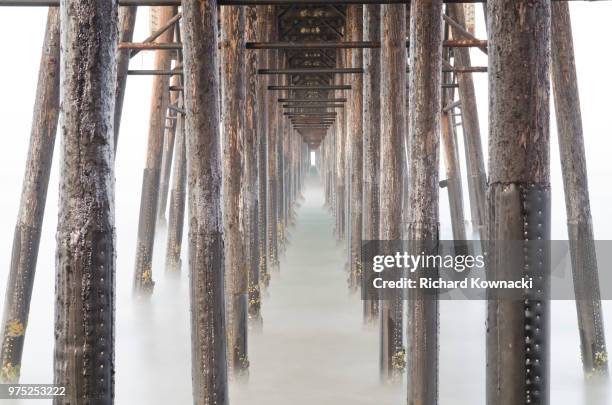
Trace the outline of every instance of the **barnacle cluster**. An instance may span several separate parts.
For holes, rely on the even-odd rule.
[[[392,368],[398,372],[398,373],[402,373],[405,370],[406,366],[406,353],[405,349],[402,348],[393,354],[392,359]]]
[[[23,336],[25,332],[25,328],[22,322],[18,319],[13,319],[8,322],[7,327],[7,335],[10,337],[16,337]]]
[[[20,370],[20,365],[14,365],[10,362],[6,362],[2,367],[0,371],[0,381],[10,383],[14,383],[18,381]]]

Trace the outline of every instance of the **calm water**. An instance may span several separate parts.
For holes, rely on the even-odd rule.
[[[230,396],[233,404],[382,404],[400,404],[405,402],[405,382],[396,386],[382,386],[378,379],[378,330],[363,327],[361,319],[361,302],[358,296],[347,294],[344,254],[332,235],[333,219],[323,204],[322,190],[318,182],[311,182],[304,194],[305,199],[299,209],[296,227],[291,232],[291,242],[282,260],[280,273],[273,274],[271,285],[263,301],[263,330],[250,336],[250,374],[247,382],[232,382]],[[158,249],[155,294],[149,302],[138,302],[131,298],[132,256],[119,260],[117,293],[116,403],[121,405],[144,404],[191,404],[188,280],[185,271],[179,279],[165,277],[162,270],[162,249]],[[440,372],[440,404],[474,405],[484,404],[484,327],[485,307],[483,302],[457,302],[443,301],[441,305]],[[604,405],[609,403],[609,388],[586,388],[581,371],[574,306],[572,302],[555,302],[553,306],[552,404]],[[46,383],[52,380],[53,265],[44,262],[39,268],[23,363],[23,383]],[[610,306],[606,305],[607,325],[612,323]],[[120,253],[132,247],[119,245]]]

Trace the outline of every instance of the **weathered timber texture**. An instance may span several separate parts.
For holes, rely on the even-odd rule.
[[[268,239],[269,267],[273,270],[278,270],[279,263],[278,248],[278,202],[277,198],[278,180],[278,156],[276,151],[279,133],[278,134],[280,117],[275,105],[274,97],[273,93],[268,91],[269,102],[268,115],[269,115],[267,132],[268,134],[267,148],[268,164]],[[278,55],[279,51],[269,50],[267,56],[267,65],[271,68],[279,67]],[[267,24],[269,25],[266,35],[269,41],[278,38],[278,27],[274,24]],[[267,6],[267,10],[266,15],[273,21],[276,17],[276,6]],[[277,83],[278,77],[274,76],[270,76],[268,84],[273,85]]]
[[[244,145],[245,149],[243,181],[244,187],[243,199],[245,207],[245,231],[243,237],[245,242],[248,273],[248,315],[251,320],[260,322],[260,306],[261,302],[260,291],[260,230],[258,212],[259,214],[259,175],[258,166],[259,138],[262,129],[259,120],[263,117],[258,107],[259,93],[262,89],[257,80],[257,54],[253,52],[247,52],[245,64],[246,68],[245,87],[246,94],[245,107]],[[245,41],[256,41],[258,31],[257,10],[255,6],[245,7]]]
[[[346,216],[346,178],[345,174],[346,162],[346,155],[345,151],[346,145],[346,115],[344,111],[340,111],[337,117],[336,130],[336,141],[335,150],[336,158],[335,181],[336,191],[335,189],[336,203],[335,209],[336,215],[336,233],[338,240],[344,240],[346,224],[345,222]],[[338,51],[336,62],[339,67],[344,67],[345,65],[343,58],[345,57],[344,52]],[[343,85],[345,78],[341,75],[334,75],[334,84]],[[346,96],[344,91],[343,91],[342,97]]]
[[[458,86],[461,111],[461,118],[466,161],[469,197],[472,223],[481,236],[485,218],[486,188],[487,181],[486,177],[477,107],[472,73],[463,73],[458,75]],[[453,53],[456,66],[468,67],[472,65],[468,48],[454,48]],[[463,4],[447,4],[449,15],[459,24],[466,26]],[[456,29],[452,29],[453,37],[461,36]]]
[[[117,54],[117,68],[115,109],[114,114],[114,145],[116,153],[121,121],[125,91],[131,51],[127,49],[118,49]],[[137,6],[127,6],[119,8],[118,43],[132,42],[137,12]]]
[[[580,336],[583,367],[586,373],[607,373],[608,365],[600,293],[597,261],[595,251],[592,219],[591,215],[586,162],[579,95],[574,55],[571,23],[568,3],[559,2],[552,5],[552,74],[556,116],[564,186],[568,228],[568,235],[570,242],[574,283]]]
[[[0,349],[0,382],[13,383],[18,382],[20,373],[21,361],[26,331],[40,239],[59,114],[60,52],[60,24],[59,9],[49,8],[40,64],[30,139],[17,221],[15,228],[12,253],[4,305],[4,312],[1,331],[2,335],[2,345]]]
[[[164,121],[166,129],[163,143],[161,169],[160,174],[160,184],[158,196],[157,225],[162,227],[166,225],[166,221],[165,217],[167,206],[167,201],[170,182],[170,178],[174,156],[175,140],[176,136],[177,124],[179,113],[175,110],[168,109]],[[170,92],[170,104],[178,107],[178,103],[181,93],[177,92]],[[171,86],[176,87],[182,85],[179,74],[171,78]]]
[[[66,395],[53,400],[54,405],[83,404],[113,404],[114,394],[115,285],[114,144],[113,122],[115,91],[118,5],[114,0],[62,0],[59,11],[61,24],[61,155],[58,228],[57,229],[54,374],[54,384],[66,386]]]
[[[258,88],[257,93],[258,123],[257,144],[257,161],[258,183],[257,198],[258,196],[258,217],[257,221],[259,228],[259,282],[260,286],[265,286],[269,278],[268,269],[268,203],[267,198],[268,186],[267,169],[268,159],[267,152],[268,148],[269,126],[269,108],[265,80],[259,79],[257,83]],[[267,6],[257,6],[257,32],[258,38],[265,40],[267,37]],[[267,61],[267,54],[260,53],[257,57],[257,62],[262,64]],[[260,307],[260,303],[253,302],[253,308],[257,308],[259,314]],[[253,319],[257,319],[253,313]]]
[[[413,245],[410,249],[416,252],[436,247],[439,236],[439,159],[442,51],[442,0],[413,0],[411,4],[410,37],[410,57],[409,90],[410,94],[409,129],[410,163],[409,174],[409,211],[406,238]],[[407,340],[409,345],[407,365],[408,375],[408,404],[433,405],[438,403],[438,332],[439,312],[437,296],[429,291],[412,289],[409,293]]]
[[[168,106],[168,98],[169,76],[154,76],[153,81],[146,160],[143,176],[136,252],[135,267],[133,286],[135,295],[148,295],[152,293],[154,285],[152,274],[152,266],[157,214],[157,210],[163,147],[164,141],[166,111]],[[170,70],[170,52],[157,52],[155,56],[155,69],[162,70]],[[173,17],[174,7],[160,7],[157,11],[159,15],[159,21],[162,25]],[[172,30],[168,30],[158,38],[160,42],[170,42],[172,38]]]
[[[182,23],[185,78],[186,139],[188,157],[189,253],[192,359],[192,377],[194,405],[225,405],[229,404],[227,378],[226,343],[224,289],[224,252],[221,198],[221,166],[219,110],[220,106],[218,58],[217,1],[199,1],[183,0],[182,5],[183,18]]]
[[[285,248],[284,231],[285,226],[284,207],[284,166],[285,162],[284,153],[284,146],[287,136],[287,122],[286,117],[280,115],[281,114],[275,104],[275,109],[280,116],[277,122],[277,133],[275,149],[276,171],[276,190],[275,194],[277,223],[276,229],[277,239],[277,255],[282,254]],[[278,51],[277,57],[281,67],[285,67],[285,58],[281,57],[281,51]],[[280,78],[282,85],[288,85],[288,77],[284,76]]]
[[[363,205],[362,209],[363,215],[363,240],[377,240],[379,232],[379,218],[380,214],[379,205],[380,124],[380,49],[363,49],[363,64],[365,73],[363,79]],[[363,5],[363,41],[380,41],[380,5]],[[378,319],[379,303],[378,297],[372,297],[364,301],[364,321],[369,324],[373,324]],[[362,280],[364,284],[370,280]]]
[[[186,156],[185,133],[185,117],[181,114],[177,114],[175,136],[176,136],[175,157],[172,176],[172,186],[169,197],[169,217],[167,237],[166,256],[166,271],[173,272],[179,272],[182,266],[181,259],[182,242],[184,222],[185,203],[186,193]]]
[[[244,244],[242,235],[245,231],[241,225],[241,186],[242,162],[244,151],[244,123],[245,119],[244,88],[244,11],[242,7],[226,7],[221,9],[221,24],[222,32],[221,55],[222,106],[223,110],[223,200],[224,208],[223,213],[225,244],[226,297],[227,302],[228,348],[228,366],[232,372],[238,374],[248,369],[247,340],[248,272],[246,268]]]
[[[444,154],[447,193],[448,191],[453,239],[459,241],[466,240],[465,221],[463,206],[463,193],[461,179],[461,173],[455,128],[455,121],[452,116],[454,109],[441,113],[441,137]],[[448,101],[453,98],[447,98]]]
[[[402,170],[405,123],[405,92],[397,90],[406,88],[406,48],[405,44],[406,32],[406,6],[401,4],[381,5],[381,79],[380,92],[381,96],[380,165],[380,227],[379,240],[400,240],[402,236],[401,218],[402,214]],[[402,298],[399,291],[394,299],[383,300],[381,306],[381,371],[383,379],[397,380],[403,371],[405,351],[403,345]]]
[[[363,115],[362,111],[363,101],[363,76],[359,74],[351,76],[352,91],[348,113],[349,132],[348,139],[350,174],[349,178],[351,183],[349,200],[350,210],[350,223],[349,264],[350,268],[349,285],[351,289],[357,290],[361,284],[361,275],[362,271],[361,256],[362,226],[363,165]],[[347,25],[349,38],[353,41],[361,41],[363,37],[363,7],[359,5],[348,5],[347,10]],[[359,67],[363,66],[362,49],[351,49],[349,53],[351,67]]]
[[[551,13],[549,1],[503,0],[492,0],[487,3],[489,38],[488,50],[489,62],[489,198],[487,219],[488,239],[496,241],[523,241],[527,242],[523,256],[514,254],[513,249],[495,249],[488,266],[492,278],[511,275],[516,278],[527,276],[534,278],[534,289],[524,291],[524,300],[501,299],[493,290],[489,292],[487,323],[487,404],[492,405],[506,405],[524,403],[549,404],[549,376],[549,296],[548,274],[550,270],[550,250],[545,246],[536,248],[532,246],[550,238],[549,128],[549,107],[550,29]]]

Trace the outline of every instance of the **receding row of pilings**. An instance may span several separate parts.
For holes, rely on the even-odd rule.
[[[479,48],[489,56],[489,178],[485,173],[478,117],[469,51],[465,46],[446,50],[442,44],[458,38],[470,38],[462,5],[448,4],[444,15],[441,1],[412,1],[410,5],[347,5],[345,37],[348,49],[340,60],[343,68],[363,68],[363,80],[356,74],[335,84],[350,84],[350,90],[339,93],[350,100],[323,141],[318,166],[322,176],[327,204],[336,218],[336,236],[347,243],[348,288],[355,290],[363,281],[358,250],[363,239],[405,239],[417,242],[439,239],[438,183],[449,190],[453,237],[466,239],[462,198],[457,126],[462,128],[473,235],[485,240],[550,240],[549,127],[549,88],[551,71],[555,98],[568,223],[584,371],[587,376],[607,374],[607,356],[600,301],[577,84],[568,6],[566,2],[500,0],[487,2],[488,48]],[[516,270],[537,280],[534,290],[526,291],[523,300],[509,301],[489,297],[487,324],[487,395],[489,404],[549,403],[550,375],[550,287],[545,281],[550,268],[546,249],[527,253]],[[380,355],[381,375],[384,380],[397,380],[404,368],[408,370],[408,404],[437,404],[438,326],[438,302],[433,296],[409,297],[406,336],[408,350],[404,350],[402,296],[387,300],[364,299],[364,322],[379,322],[381,337]],[[438,168],[440,141],[444,152],[447,179],[439,183]],[[509,258],[495,256],[490,269],[494,271]],[[408,79],[404,74],[409,57]]]
[[[179,272],[185,200],[188,204],[190,294],[191,302],[194,403],[227,403],[227,368],[239,375],[248,372],[247,319],[260,326],[261,288],[267,284],[270,270],[279,268],[279,255],[284,249],[308,163],[308,146],[287,122],[264,88],[273,81],[256,75],[257,68],[278,64],[278,52],[245,53],[244,41],[274,39],[274,6],[221,7],[221,44],[218,37],[217,3],[213,2],[186,2],[179,14],[176,7],[157,7],[159,27],[145,42],[182,43],[182,50],[172,46],[156,52],[155,71],[172,73],[154,75],[146,165],[143,176],[134,287],[137,297],[153,293],[153,251],[156,228],[164,224],[166,199],[169,203],[166,270]],[[50,8],[43,50],[30,146],[7,289],[2,334],[2,381],[18,382],[57,122],[61,115],[62,159],[60,170],[60,212],[57,237],[55,383],[67,386],[67,395],[55,403],[113,403],[114,393],[115,243],[114,204],[114,159],[129,60],[140,48],[131,44],[137,7],[117,7],[117,1],[69,1],[58,8]],[[183,67],[184,75],[169,72]]]
[[[445,42],[459,37],[472,40],[460,7],[450,4],[444,16],[442,0],[413,0],[409,7],[402,4],[347,6],[345,35],[347,40],[380,43],[337,52],[336,67],[365,73],[334,77],[333,82],[350,102],[337,114],[327,113],[324,128],[332,124],[320,147],[318,164],[328,202],[336,217],[336,234],[347,243],[350,288],[356,289],[363,280],[358,250],[363,239],[408,239],[419,242],[438,239],[438,167],[440,139],[445,151],[456,152],[457,138],[452,121],[456,108],[461,111],[472,220],[487,239],[533,240],[550,238],[549,131],[549,74],[552,70],[570,240],[593,241],[580,113],[568,10],[566,2],[495,0],[487,2],[490,116],[488,185],[484,167],[468,50],[454,47],[452,54],[444,54]],[[180,14],[174,6],[157,9],[161,27],[147,40],[183,44],[158,48],[146,165],[144,172],[134,288],[138,296],[152,294],[154,230],[163,221],[171,166],[173,176],[168,229],[167,270],[179,270],[185,199],[188,203],[193,392],[195,404],[227,404],[227,370],[243,375],[248,368],[247,317],[260,324],[260,287],[266,285],[270,269],[277,269],[307,165],[308,148],[288,121],[267,86],[299,87],[278,76],[255,76],[256,69],[287,69],[286,54],[276,48],[245,53],[245,41],[278,41],[277,9],[273,6],[221,7],[215,1],[183,1]],[[114,159],[129,57],[139,49],[116,45],[131,41],[136,10],[109,0],[66,0],[62,7],[49,10],[29,152],[6,295],[1,352],[2,380],[18,380],[57,120],[61,116],[60,212],[57,236],[55,383],[68,386],[67,395],[55,403],[112,403],[114,392],[115,237],[114,210]],[[487,395],[489,404],[549,403],[549,302],[547,286],[539,284],[520,301],[489,300],[487,326]],[[364,300],[364,319],[381,325],[381,369],[384,379],[395,379],[408,364],[408,404],[437,403],[438,303],[435,297],[411,297],[407,315],[407,351],[404,347],[403,296],[397,295],[393,300]],[[586,373],[607,373],[607,361],[596,265],[592,245],[574,243],[571,252],[577,298],[588,290],[592,300],[577,300],[583,362]],[[546,251],[526,255],[520,269],[538,278],[547,274]],[[456,169],[446,181],[457,208],[460,201]],[[446,153],[447,169],[457,166],[458,153]],[[453,220],[454,235],[460,235],[461,220]],[[181,19],[182,30],[167,31]],[[170,51],[179,49],[172,67]],[[458,88],[459,104],[454,100],[452,88]]]

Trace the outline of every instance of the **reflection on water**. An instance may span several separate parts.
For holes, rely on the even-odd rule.
[[[297,223],[290,236],[291,242],[281,262],[281,271],[273,275],[270,287],[263,299],[263,330],[257,333],[251,332],[249,345],[250,375],[245,383],[231,382],[230,393],[232,404],[300,405],[325,404],[403,404],[406,396],[405,381],[396,386],[381,386],[378,377],[378,332],[362,325],[360,295],[348,295],[344,265],[343,244],[337,244],[333,236],[333,219],[323,204],[322,187],[312,179],[304,193],[305,198],[298,212]],[[157,248],[155,273],[156,281],[155,293],[150,300],[134,301],[131,295],[131,279],[133,267],[133,243],[122,243],[120,238],[117,281],[116,403],[120,405],[191,404],[188,280],[185,268],[179,279],[163,275],[163,252]],[[485,303],[480,301],[463,302],[443,301],[440,307],[440,405],[484,405],[485,379]],[[569,302],[553,302],[552,377],[552,405],[602,405],[610,403],[610,387],[604,384],[585,385],[582,375],[574,303]],[[38,271],[23,367],[23,382],[42,383],[52,382],[53,262],[43,258]],[[118,225],[118,234],[133,232],[134,224]],[[40,252],[54,249],[52,238],[46,238]],[[156,247],[165,246],[165,235],[160,234]],[[612,323],[610,306],[606,304],[607,324]],[[13,402],[42,404],[49,401]]]

